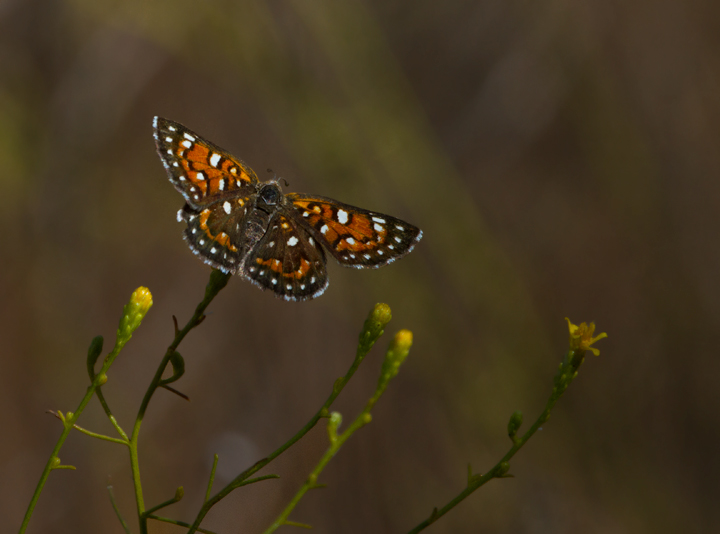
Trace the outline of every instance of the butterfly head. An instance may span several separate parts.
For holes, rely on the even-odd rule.
[[[280,186],[275,182],[268,182],[263,184],[258,193],[258,207],[267,211],[271,211],[275,209],[276,206],[280,204],[283,196]]]

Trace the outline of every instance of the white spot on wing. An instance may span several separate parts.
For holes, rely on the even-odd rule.
[[[194,142],[196,138],[187,133],[184,133],[184,135],[185,139],[190,140],[188,141]]]
[[[189,141],[185,140],[181,142],[181,145],[188,149],[192,147],[192,143]]]
[[[275,278],[272,279],[272,284],[275,285],[277,284],[277,279]]]
[[[272,248],[274,245],[275,244],[274,241],[270,241],[272,242],[269,242],[267,246],[269,247],[267,248]]]
[[[176,128],[173,126],[168,126],[168,128],[169,130],[174,132],[175,130],[176,132]]]
[[[395,238],[394,236],[395,242],[396,240],[399,244],[401,242],[401,238],[396,236]]]
[[[231,213],[231,206],[230,202],[226,201],[225,201],[223,205],[223,208],[227,215]]]
[[[165,140],[165,141],[169,143],[173,141],[174,140],[170,137],[166,137]]]
[[[219,190],[222,191],[224,190],[225,186],[225,179],[221,179],[219,182]]]
[[[400,231],[404,231],[405,230],[404,227],[400,226],[401,225],[396,225],[396,229]]]
[[[314,246],[314,241],[312,237],[310,237],[309,236],[308,241],[311,246]]]
[[[288,239],[287,244],[287,245],[291,247],[296,245],[298,242],[298,241],[297,237],[293,236],[292,236]]]
[[[309,211],[305,211],[304,213],[303,211],[303,217],[307,217],[311,214],[310,213]]]
[[[216,252],[216,248],[214,247],[212,247],[210,251],[211,254],[214,254]]]
[[[374,223],[374,228],[376,232],[381,232],[385,229],[380,224],[376,223],[375,225]]]
[[[196,175],[196,179],[201,181],[205,180],[205,177],[203,173],[201,172],[197,172]]]
[[[215,153],[213,153],[210,158],[210,163],[213,167],[217,167],[218,164],[221,159],[221,157],[219,154]]]
[[[337,213],[337,217],[338,221],[342,224],[346,224],[348,221],[348,214],[345,210],[339,209]]]
[[[386,222],[385,219],[378,217],[372,217],[372,220],[375,222],[380,223],[384,223]]]
[[[292,286],[289,284],[286,285],[287,290],[291,290]]]
[[[320,231],[323,235],[328,231],[328,227],[327,225],[323,225],[320,230]]]
[[[354,238],[350,237],[345,239],[346,243],[350,245],[354,245],[355,243],[355,242]]]

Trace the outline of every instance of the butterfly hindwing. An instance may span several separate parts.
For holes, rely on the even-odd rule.
[[[169,179],[191,206],[199,208],[220,200],[231,198],[238,195],[246,196],[255,191],[258,178],[249,167],[226,152],[180,124],[160,117],[154,117],[154,134],[158,152],[168,173]]]
[[[226,272],[236,273],[240,268],[243,258],[247,253],[246,239],[243,231],[251,198],[240,198],[215,203],[202,209],[196,209],[187,204],[178,213],[178,221],[185,221],[188,225],[183,234],[192,251],[213,267]]]
[[[279,211],[271,218],[267,231],[250,253],[244,264],[243,275],[262,288],[271,290],[286,300],[305,300],[314,298],[323,293],[328,284],[325,255],[322,248],[310,235]]]
[[[344,204],[328,198],[292,193],[285,196],[294,208],[294,218],[309,231],[309,233],[325,246],[333,257],[342,265],[360,268],[376,268],[387,264],[403,256],[412,250],[422,236],[422,231],[418,228],[394,217]]]

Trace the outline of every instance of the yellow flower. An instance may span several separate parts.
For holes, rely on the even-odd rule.
[[[600,352],[597,348],[593,348],[592,345],[599,340],[608,337],[606,333],[602,333],[597,336],[593,337],[595,326],[594,321],[589,324],[584,322],[579,325],[573,324],[566,316],[566,321],[568,322],[569,334],[569,341],[570,349],[574,351],[592,351],[595,356],[598,356]]]

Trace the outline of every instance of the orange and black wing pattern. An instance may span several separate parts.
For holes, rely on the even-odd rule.
[[[351,206],[328,198],[294,193],[286,195],[286,199],[294,209],[294,217],[316,240],[320,242],[341,265],[359,268],[376,268],[387,264],[409,253],[422,237],[422,230],[406,222],[388,215]]]
[[[288,218],[282,211],[278,211],[270,220],[267,231],[250,253],[244,264],[243,273],[246,278],[263,289],[269,289],[285,300],[306,300],[315,298],[324,292],[328,284],[325,255],[319,243],[293,220]]]
[[[252,169],[226,152],[180,124],[160,117],[155,117],[153,124],[157,151],[167,171],[170,181],[183,196],[188,204],[195,208],[201,208],[222,200],[239,197],[248,197],[255,192],[259,181]]]

